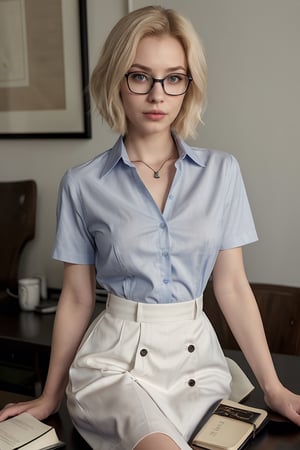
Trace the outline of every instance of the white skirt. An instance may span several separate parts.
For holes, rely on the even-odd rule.
[[[147,435],[157,432],[169,435],[181,449],[191,449],[187,442],[199,422],[209,408],[218,400],[230,397],[231,387],[231,376],[228,365],[211,324],[202,309],[202,298],[191,301],[172,304],[146,304],[123,299],[109,293],[105,311],[98,316],[88,329],[70,369],[70,381],[67,388],[68,408],[74,424],[78,431],[93,449],[110,450],[131,450]]]

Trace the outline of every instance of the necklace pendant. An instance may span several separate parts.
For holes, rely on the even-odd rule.
[[[157,179],[161,178],[160,177],[160,175],[159,171],[154,171],[154,173],[153,177]]]

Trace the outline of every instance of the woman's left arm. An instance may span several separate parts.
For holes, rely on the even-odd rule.
[[[293,393],[284,387],[281,383],[277,375],[268,346],[260,313],[258,308],[257,303],[247,279],[244,267],[242,249],[240,248],[231,249],[220,251],[215,266],[213,274],[213,284],[214,290],[217,300],[231,330],[255,375],[264,393],[267,405],[274,410],[285,416],[300,426],[300,396]]]

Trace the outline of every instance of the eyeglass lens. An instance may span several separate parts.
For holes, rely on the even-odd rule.
[[[127,81],[129,89],[134,93],[141,94],[146,94],[150,92],[156,82],[161,83],[164,90],[166,94],[171,95],[181,95],[185,93],[190,83],[191,79],[188,75],[177,73],[171,74],[166,77],[162,79],[156,79],[149,75],[142,73],[134,72],[126,74]]]

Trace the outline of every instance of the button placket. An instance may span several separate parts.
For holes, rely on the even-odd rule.
[[[169,301],[170,295],[171,269],[170,252],[169,231],[167,223],[165,221],[161,221],[159,227],[160,225],[160,236],[159,240],[160,256],[160,262],[159,267],[161,278],[161,290],[160,292],[161,300],[165,301]]]

